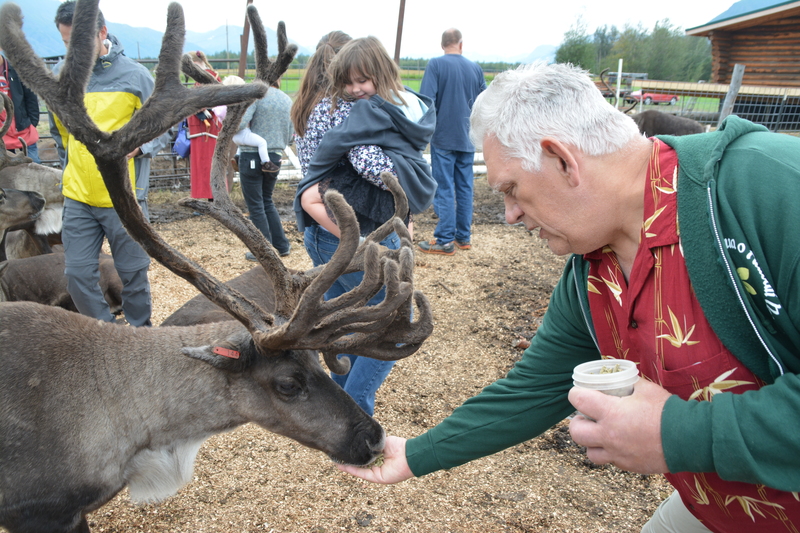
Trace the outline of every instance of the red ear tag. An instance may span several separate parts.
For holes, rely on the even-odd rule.
[[[226,357],[234,359],[238,359],[240,356],[240,352],[232,350],[217,346],[215,346],[212,351],[216,354]]]

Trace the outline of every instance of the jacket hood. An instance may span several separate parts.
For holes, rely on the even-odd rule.
[[[109,33],[107,35],[107,39],[110,43],[110,48],[109,53],[98,58],[94,68],[103,68],[102,64],[106,62],[112,62],[121,55],[124,55],[124,48],[120,41],[113,35]]]
[[[656,136],[680,153],[681,169],[688,169],[703,168],[702,175],[694,175],[687,173],[686,177],[699,184],[706,183],[717,175],[719,163],[725,151],[729,145],[744,135],[754,132],[768,132],[768,128],[753,123],[734,115],[730,115],[723,122],[716,131],[701,135],[679,136]]]
[[[373,96],[366,100],[359,100],[353,103],[353,109],[359,106],[370,106],[374,108],[383,110],[390,118],[394,126],[406,139],[414,149],[421,152],[425,150],[433,134],[436,124],[436,117],[433,100],[429,97],[416,92],[406,87],[406,91],[415,95],[428,107],[419,122],[414,122],[408,119],[399,107],[388,102],[378,95]]]

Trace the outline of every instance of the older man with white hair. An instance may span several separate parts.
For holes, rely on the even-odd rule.
[[[507,221],[537,231],[556,254],[571,254],[539,330],[519,363],[505,376],[462,405],[438,425],[412,440],[388,437],[383,466],[370,468],[340,467],[369,481],[391,483],[459,465],[533,438],[578,409],[569,429],[594,462],[646,474],[663,473],[675,488],[642,532],[758,532],[800,529],[800,430],[795,422],[800,404],[800,244],[795,232],[800,225],[800,140],[731,116],[715,132],[679,137],[642,137],[631,119],[607,104],[586,73],[569,65],[536,64],[500,74],[477,101],[471,116],[471,135],[483,146],[490,185],[504,195]],[[602,357],[635,361],[642,376],[630,396],[620,398],[572,386],[573,367]]]

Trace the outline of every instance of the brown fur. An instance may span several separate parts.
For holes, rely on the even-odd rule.
[[[55,306],[78,313],[78,311],[67,289],[67,281],[64,274],[65,262],[63,251],[19,259],[10,259],[0,263],[0,301],[29,301],[51,306]],[[112,314],[122,313],[122,283],[114,266],[113,257],[102,253],[99,258],[100,286]]]
[[[152,256],[238,320],[188,327],[133,328],[104,323],[82,315],[29,302],[0,303],[0,448],[3,452],[3,474],[0,478],[0,524],[12,533],[40,531],[64,533],[89,532],[86,513],[101,507],[127,484],[134,499],[148,501],[165,498],[191,479],[191,467],[200,444],[209,436],[251,421],[328,454],[340,462],[363,464],[373,460],[383,447],[384,431],[325,372],[319,362],[319,350],[330,368],[343,371],[336,354],[349,353],[393,361],[415,353],[432,331],[432,316],[426,298],[413,289],[413,252],[407,230],[397,218],[383,226],[359,246],[359,229],[353,212],[338,193],[325,196],[342,230],[341,245],[328,265],[302,273],[289,272],[267,240],[233,204],[224,185],[228,145],[249,102],[264,95],[268,84],[278,79],[290,63],[297,48],[288,45],[283,24],[278,25],[278,59],[273,63],[267,56],[265,31],[254,5],[246,9],[255,38],[258,81],[244,86],[204,85],[191,89],[181,86],[179,72],[185,31],[182,8],[171,3],[153,94],[127,124],[113,133],[100,132],[81,105],[91,70],[99,0],[78,1],[69,50],[58,79],[49,72],[24,39],[20,7],[7,2],[0,9],[0,44],[21,76],[93,155],[116,209],[128,232]],[[199,109],[230,104],[212,164],[213,203],[185,201],[188,206],[211,215],[235,233],[259,259],[276,295],[271,302],[254,302],[209,275],[202,268],[169,246],[145,220],[130,186],[125,155]],[[343,272],[364,269],[364,282],[354,290],[328,303],[323,294]],[[392,230],[404,237],[402,250],[381,252],[377,244]],[[407,212],[407,202],[396,180],[385,178],[400,212]],[[387,297],[377,306],[364,305],[384,285]],[[411,321],[412,299],[417,305],[417,321]]]
[[[641,133],[648,137],[659,135],[687,135],[705,132],[705,127],[698,122],[688,118],[673,115],[653,110],[648,110],[632,116],[638,127]]]

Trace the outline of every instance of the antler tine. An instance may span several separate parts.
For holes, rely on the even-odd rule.
[[[213,217],[236,235],[254,254],[272,281],[275,293],[276,313],[281,316],[288,317],[292,315],[298,302],[300,293],[311,281],[310,277],[301,275],[296,277],[291,275],[273,247],[250,220],[246,219],[238,208],[230,199],[225,182],[227,163],[228,146],[238,127],[248,105],[242,104],[229,107],[216,146],[211,171],[211,180],[212,190],[215,200],[213,204],[190,199],[181,200],[181,204]],[[268,69],[264,62],[270,63],[267,53],[267,44],[266,33],[257,10],[249,5],[247,13],[253,31],[258,78],[268,71],[275,72],[275,81],[284,73],[297,51],[296,46],[287,51],[285,47],[286,40],[284,23],[279,23],[279,47],[280,55],[291,54],[288,62],[276,64],[283,65],[282,70]],[[184,73],[193,77],[200,75],[194,71],[203,71],[193,64],[188,69],[184,58]]]
[[[330,315],[341,312],[342,303],[346,301],[354,305],[358,304],[362,306],[366,303],[365,296],[376,293],[385,281],[387,269],[384,265],[384,276],[377,275],[373,272],[378,265],[377,256],[377,247],[368,254],[371,259],[367,261],[369,268],[356,292],[343,299],[335,299],[328,302],[324,302],[324,294],[339,276],[345,272],[352,257],[359,245],[359,227],[352,209],[338,192],[331,190],[326,193],[325,201],[331,208],[341,232],[340,243],[331,260],[322,268],[318,270],[304,291],[289,321],[274,330],[260,341],[272,348],[299,347],[298,342],[306,346],[308,332]]]
[[[6,3],[0,7],[0,46],[14,65],[24,83],[30,87],[37,86],[39,96],[44,99],[49,94],[58,93],[59,87],[55,77],[45,65],[43,60],[35,53],[22,32],[22,15],[19,6],[13,3]]]
[[[426,297],[420,291],[414,291],[413,297],[419,311],[417,320],[413,322],[406,322],[401,330],[407,335],[391,335],[391,338],[387,337],[386,332],[394,332],[398,319],[383,331],[367,335],[357,334],[345,337],[328,346],[321,349],[324,359],[332,371],[339,373],[330,366],[330,359],[336,360],[336,355],[345,353],[367,357],[380,360],[398,360],[409,356],[418,351],[424,341],[429,337],[433,330],[433,321],[429,303]]]
[[[406,196],[400,185],[398,180],[395,176],[388,172],[382,172],[380,177],[394,197],[395,205],[395,211],[394,218],[399,218],[402,222],[408,215],[408,201]],[[382,241],[395,231],[393,219],[389,220],[369,234],[364,241],[378,243]],[[402,238],[406,237],[411,240],[410,235],[406,229],[397,234]]]
[[[185,34],[185,22],[183,10],[179,3],[172,2],[168,8],[167,25],[162,42],[162,47],[156,72],[156,85],[153,94],[125,127],[115,133],[123,145],[130,146],[130,150],[159,135],[186,117],[208,107],[252,102],[266,95],[267,86],[259,82],[240,86],[227,86],[219,84],[205,72],[191,65],[196,69],[191,76],[206,84],[190,89],[180,83],[180,73],[185,59],[182,53]],[[213,83],[207,83],[209,77]]]
[[[32,162],[31,158],[24,154],[12,156],[6,148],[3,137],[10,127],[12,123],[12,119],[14,115],[14,106],[12,100],[4,93],[0,91],[3,101],[3,106],[6,112],[6,120],[0,128],[0,169],[4,168],[8,166],[13,166]]]
[[[329,345],[321,348],[326,361],[331,358],[338,361],[334,356],[341,353],[350,353],[383,360],[396,360],[413,354],[430,335],[433,329],[432,313],[427,299],[420,291],[414,291],[398,310],[391,322],[382,329],[360,328],[362,333],[339,338]],[[400,278],[410,286],[413,278],[414,258],[410,246],[404,246],[399,252]],[[418,309],[418,317],[416,321],[411,320],[411,296],[413,297]]]
[[[298,45],[288,43],[288,39],[286,35],[286,31],[284,22],[280,21],[277,28],[278,50],[278,55],[272,65],[268,78],[270,83],[280,78],[292,62],[298,51]]]
[[[205,70],[199,67],[192,59],[190,53],[185,53],[181,59],[181,71],[186,75],[201,84],[211,85],[215,85],[219,83],[212,75]]]
[[[391,323],[383,329],[367,334],[358,334],[342,337],[322,349],[326,362],[336,354],[347,353],[383,360],[395,360],[406,357],[416,352],[433,331],[433,320],[429,302],[422,292],[414,291],[413,296],[418,310],[416,322],[411,319],[411,302],[409,298],[400,306]],[[410,287],[413,274],[413,253],[409,247],[403,247],[400,254],[400,276]],[[368,333],[368,328],[361,328],[364,333]]]
[[[393,232],[397,233],[401,240],[401,247],[411,246],[412,239],[407,227],[403,221],[408,215],[408,200],[396,177],[388,172],[382,172],[381,178],[394,197],[395,205],[395,215],[365,237],[361,247],[356,253],[347,269],[346,273],[364,270],[363,260],[364,262],[363,252],[368,243],[380,243]],[[383,249],[383,256],[394,259],[398,258],[398,250]],[[314,276],[313,269],[305,274]]]

